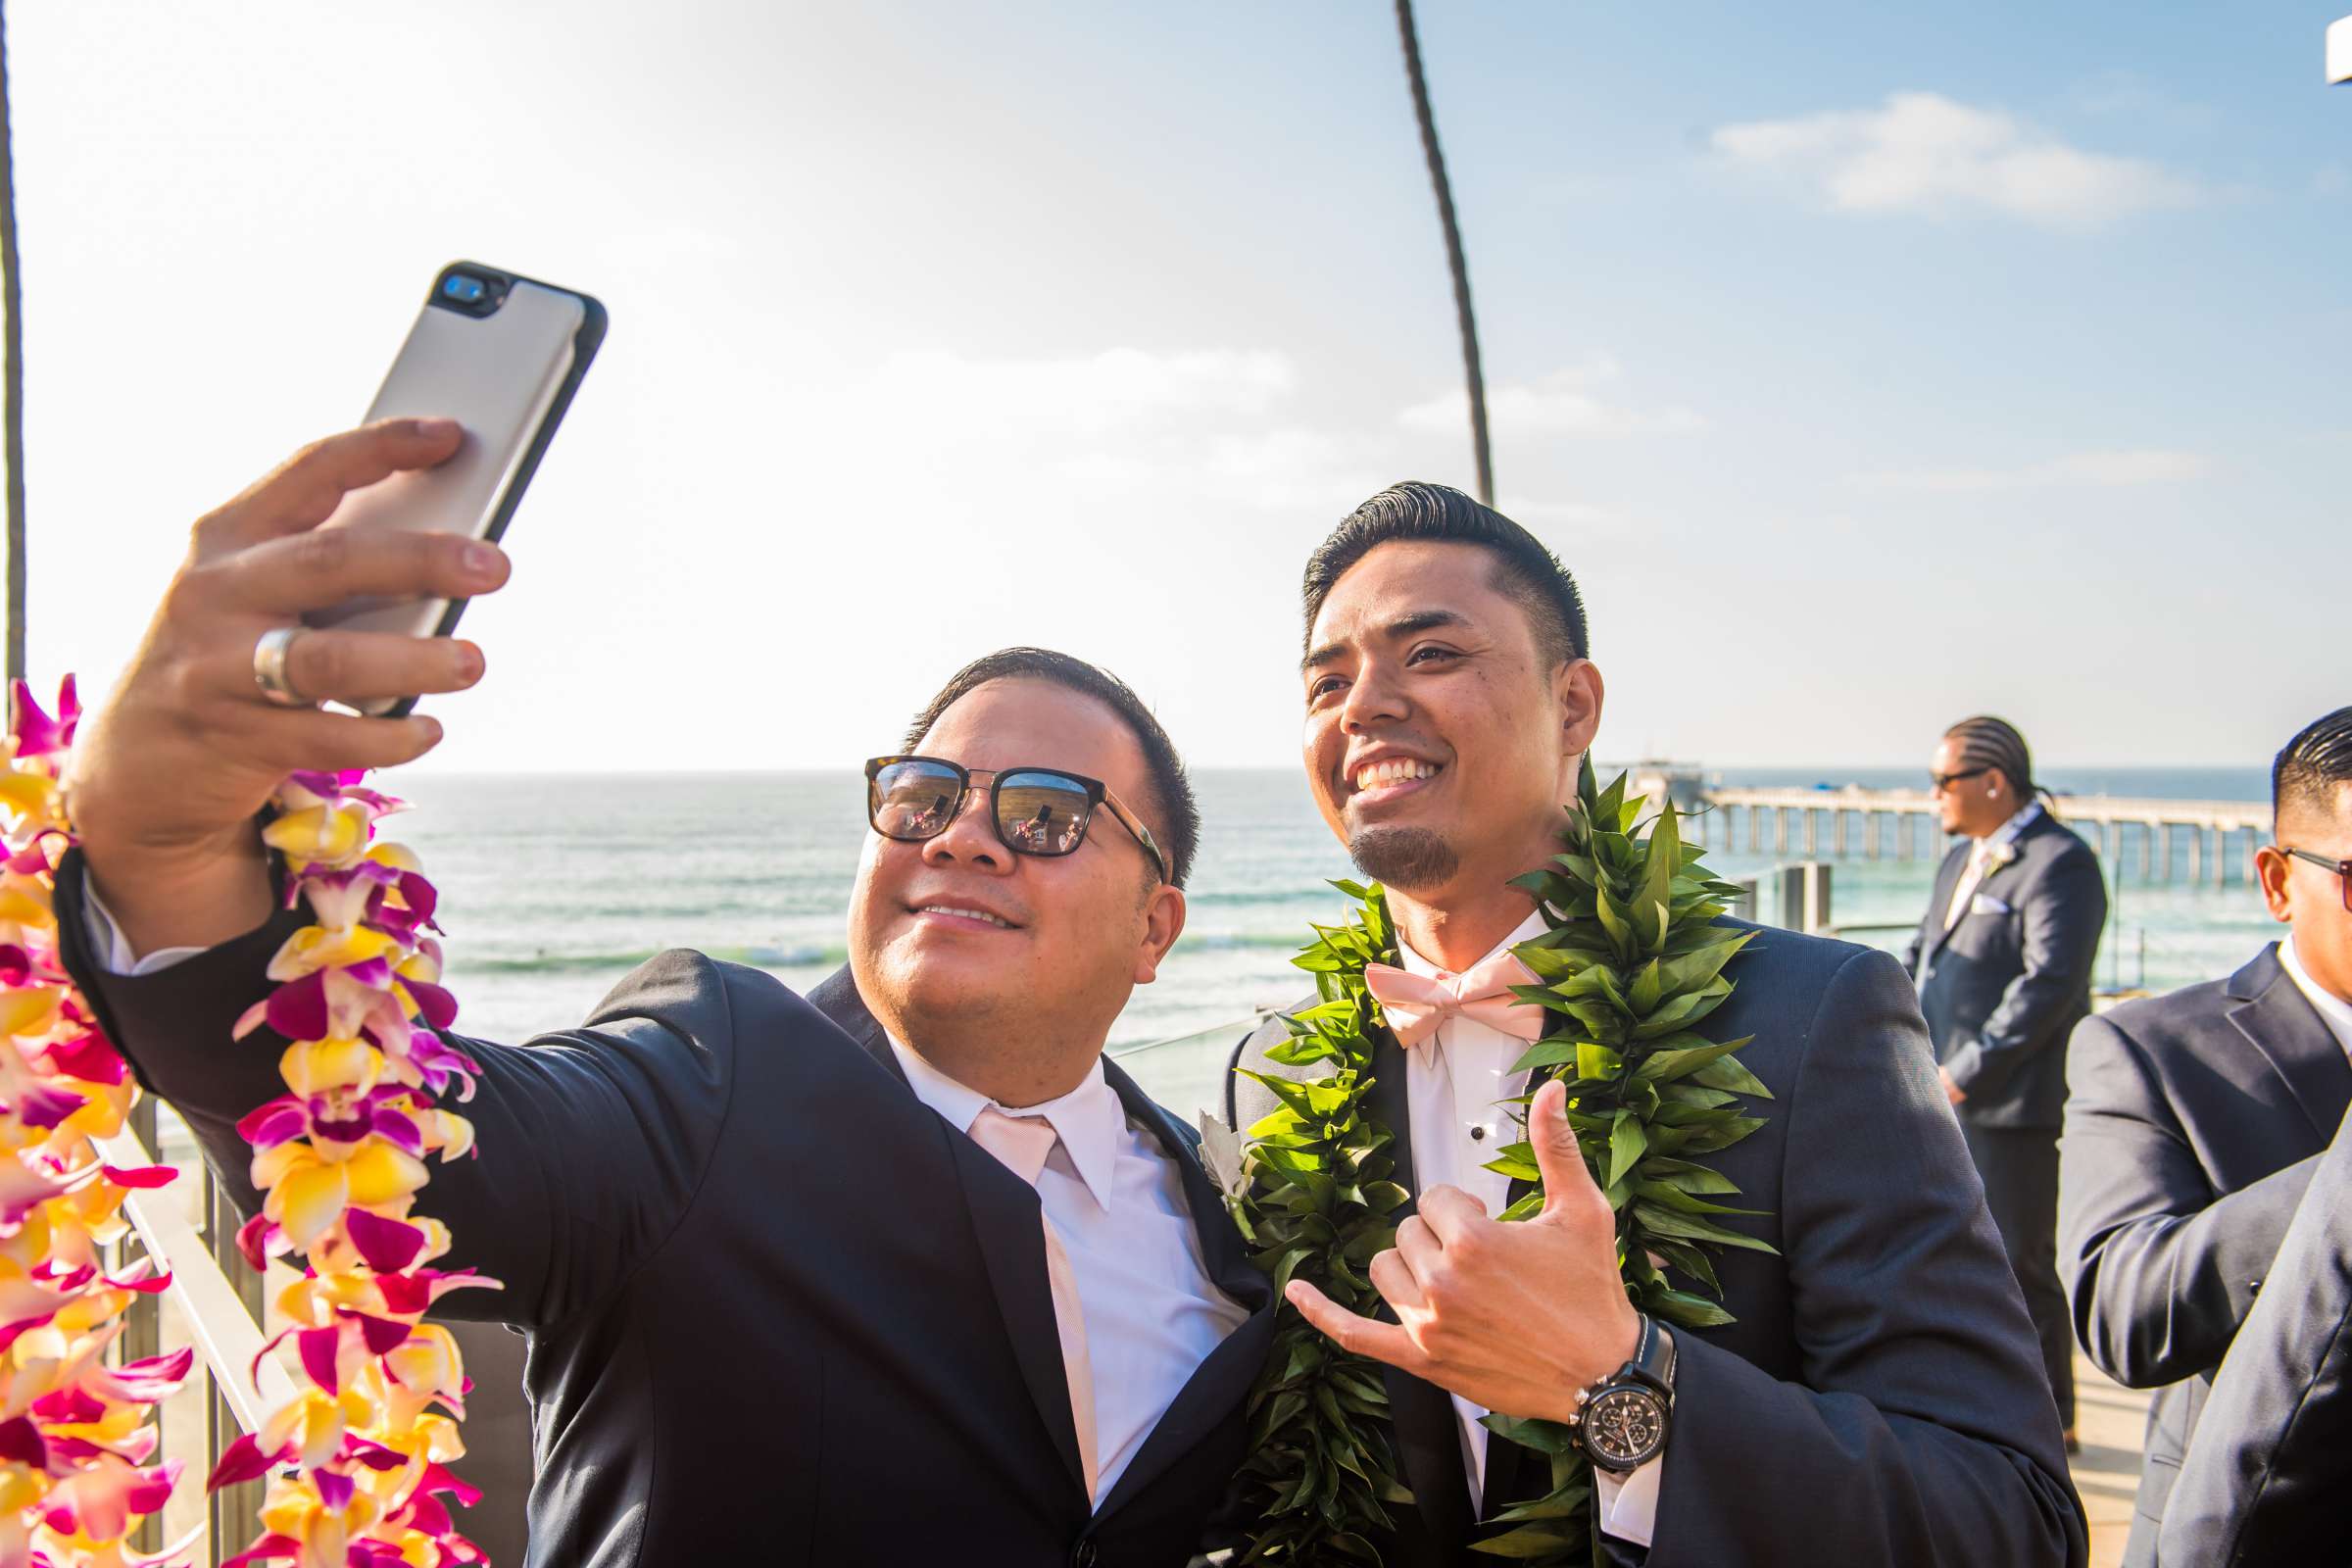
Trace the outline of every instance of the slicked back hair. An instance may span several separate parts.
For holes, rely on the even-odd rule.
[[[2292,809],[2308,810],[2326,817],[2333,814],[2342,786],[2352,783],[2352,706],[2335,710],[2306,726],[2276,756],[2272,772],[2275,821]]]
[[[1185,885],[1199,842],[1201,819],[1185,765],[1168,735],[1139,696],[1113,673],[1068,655],[1037,647],[1016,646],[986,655],[959,669],[909,724],[904,745],[913,751],[951,706],[982,685],[1003,679],[1028,679],[1048,682],[1101,702],[1117,713],[1137,742],[1145,761],[1152,799],[1129,803],[1143,813],[1167,860],[1168,882],[1180,888]],[[1090,834],[1107,825],[1099,821],[1090,828]],[[1109,832],[1124,833],[1116,824],[1107,824]]]
[[[1310,557],[1303,575],[1302,598],[1306,642],[1311,643],[1314,621],[1336,582],[1367,554],[1382,544],[1400,541],[1459,542],[1483,547],[1494,562],[1494,586],[1521,606],[1529,617],[1540,654],[1551,668],[1589,656],[1587,620],[1581,595],[1571,574],[1543,543],[1516,522],[1456,489],[1420,481],[1406,481],[1392,486],[1367,500],[1342,520]]]

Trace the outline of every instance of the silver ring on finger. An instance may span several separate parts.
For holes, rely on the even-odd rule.
[[[256,643],[253,654],[253,678],[265,699],[274,705],[291,708],[308,708],[316,706],[293,686],[288,675],[289,655],[294,642],[309,629],[300,625],[272,627],[264,633]]]

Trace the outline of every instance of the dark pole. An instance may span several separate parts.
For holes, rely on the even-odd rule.
[[[1447,254],[1464,361],[1480,499],[1491,507],[1494,502],[1482,368],[1464,254],[1449,185],[1430,105],[1410,0],[1396,0],[1396,17],[1422,144],[1439,210]]]
[[[12,682],[25,676],[26,562],[21,283],[13,163],[13,140],[8,98],[5,20],[0,15],[0,311],[5,311],[4,351],[0,351],[0,422],[5,428],[7,560],[6,608],[6,675]]]

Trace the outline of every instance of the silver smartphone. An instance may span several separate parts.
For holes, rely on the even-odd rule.
[[[432,469],[401,473],[348,496],[323,526],[451,532],[495,542],[500,540],[605,334],[608,317],[600,302],[587,295],[466,261],[444,267],[366,417],[443,416],[458,420],[466,435],[458,454]],[[424,636],[450,634],[462,615],[466,601],[359,599],[305,616],[307,625]],[[416,698],[351,705],[375,717],[406,714]]]

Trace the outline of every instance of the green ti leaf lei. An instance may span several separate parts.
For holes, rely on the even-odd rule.
[[[1671,805],[1637,838],[1642,797],[1628,800],[1624,775],[1602,792],[1587,760],[1557,857],[1512,883],[1540,900],[1550,930],[1514,951],[1542,982],[1515,990],[1552,1014],[1546,1034],[1516,1064],[1532,1073],[1526,1099],[1552,1077],[1567,1082],[1569,1117],[1588,1164],[1616,1213],[1620,1265],[1630,1299],[1664,1323],[1693,1330],[1731,1323],[1709,1253],[1719,1248],[1774,1249],[1715,1223],[1715,1216],[1753,1213],[1715,1201],[1739,1189],[1695,1157],[1730,1148],[1763,1123],[1740,1110],[1738,1096],[1771,1097],[1735,1055],[1748,1041],[1710,1042],[1694,1030],[1732,992],[1724,968],[1753,936],[1714,924],[1740,890],[1715,879],[1680,836]],[[1410,1197],[1392,1177],[1394,1133],[1370,1114],[1371,1066],[1386,1024],[1363,980],[1368,962],[1397,962],[1397,942],[1380,886],[1334,884],[1362,906],[1344,926],[1323,928],[1295,963],[1315,975],[1320,1003],[1289,1018],[1290,1038],[1267,1054],[1279,1066],[1328,1068],[1312,1081],[1242,1070],[1277,1098],[1278,1107],[1249,1130],[1229,1185],[1234,1214],[1279,1293],[1293,1277],[1307,1279],[1340,1305],[1369,1316],[1383,1304],[1367,1274],[1371,1257],[1393,1245],[1396,1213]],[[1380,1561],[1372,1538],[1394,1526],[1388,1509],[1413,1501],[1398,1476],[1381,1364],[1341,1350],[1284,1303],[1268,1364],[1250,1396],[1249,1457],[1238,1479],[1251,1527],[1244,1562],[1323,1566]],[[1550,1566],[1599,1561],[1590,1468],[1565,1425],[1494,1415],[1486,1422],[1494,1433],[1547,1456],[1550,1490],[1489,1519],[1472,1549]],[[1541,1173],[1524,1137],[1486,1167],[1534,1186],[1499,1217],[1518,1221],[1542,1209]]]

